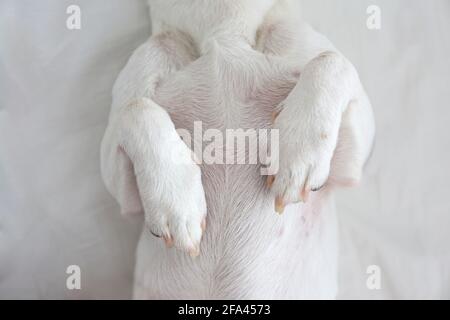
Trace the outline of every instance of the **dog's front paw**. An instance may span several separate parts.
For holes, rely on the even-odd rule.
[[[317,191],[325,185],[329,175],[331,162],[336,145],[339,126],[339,120],[334,120],[330,118],[325,121],[313,113],[297,110],[293,112],[294,108],[285,107],[276,117],[274,124],[274,128],[279,130],[279,134],[280,138],[278,155],[279,169],[277,173],[267,177],[267,184],[272,190],[275,196],[275,210],[281,214],[288,203],[307,202],[310,191]]]
[[[111,193],[118,201],[124,214],[144,212],[147,230],[157,237],[163,238],[168,246],[173,246],[189,252],[193,256],[198,255],[201,236],[205,227],[206,205],[200,167],[193,161],[193,153],[182,140],[178,134],[167,112],[149,99],[141,99],[131,104],[111,120],[102,143],[102,174],[106,185]]]
[[[189,161],[182,164],[172,164],[169,159],[162,167],[156,168],[149,168],[148,173],[143,173],[137,176],[137,181],[141,191],[141,196],[145,210],[146,227],[155,236],[163,238],[169,248],[174,245],[178,248],[189,252],[191,256],[197,256],[199,253],[199,247],[201,238],[206,225],[206,204],[203,186],[202,185],[200,168],[190,158]]]

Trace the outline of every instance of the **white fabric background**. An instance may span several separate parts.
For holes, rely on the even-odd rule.
[[[140,226],[139,221],[129,222],[120,217],[117,206],[103,186],[99,172],[99,144],[105,127],[111,99],[110,94],[113,81],[133,50],[148,37],[150,29],[145,1],[139,0],[58,0],[24,1],[0,0],[0,298],[126,298],[130,297],[134,249]],[[365,180],[360,188],[340,191],[336,196],[341,224],[341,269],[340,298],[450,298],[450,172],[448,165],[450,158],[449,118],[450,112],[450,0],[303,0],[305,18],[330,38],[356,65],[373,103],[377,124],[376,147],[367,168]],[[71,264],[81,265],[82,273],[82,291],[68,291],[65,286],[66,267]],[[82,30],[74,31],[65,29],[66,9],[69,4],[79,4],[82,10]],[[371,4],[378,4],[382,11],[382,28],[376,32],[366,29],[366,8]],[[382,290],[368,290],[366,268],[370,265],[379,265],[382,272]]]

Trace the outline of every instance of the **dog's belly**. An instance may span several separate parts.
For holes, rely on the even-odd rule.
[[[202,240],[200,256],[194,259],[179,250],[167,250],[161,241],[144,231],[138,248],[135,278],[135,298],[190,298],[194,299],[239,298],[333,298],[336,293],[336,224],[332,202],[329,196],[324,193],[313,195],[308,203],[288,206],[283,216],[278,216],[273,209],[274,197],[265,185],[265,177],[260,174],[261,164],[202,163],[202,179],[208,206],[207,228]],[[186,129],[194,136],[194,121],[201,121],[203,132],[209,129],[216,129],[226,137],[226,129],[261,129],[270,127],[272,114],[278,104],[285,98],[296,83],[296,75],[283,73],[279,68],[270,69],[272,73],[263,75],[255,73],[250,80],[247,75],[244,83],[238,69],[233,69],[236,73],[227,74],[228,79],[218,78],[217,74],[208,74],[204,65],[198,63],[180,74],[162,83],[154,100],[168,111],[177,129]],[[243,84],[244,88],[233,85],[226,85],[218,90],[216,81]]]

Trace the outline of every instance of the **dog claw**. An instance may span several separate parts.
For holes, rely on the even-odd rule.
[[[316,192],[320,190],[325,186],[323,185],[321,185],[321,186],[313,188],[311,188],[312,193],[313,192]]]
[[[193,249],[189,250],[189,255],[193,258],[197,257],[198,255],[199,257],[200,252],[199,247],[194,247],[196,248],[191,248]]]
[[[283,198],[281,196],[277,196],[275,200],[275,211],[279,214],[281,215],[284,211],[285,206]]]
[[[268,176],[266,181],[266,185],[268,188],[272,188],[271,187],[275,179],[275,176],[271,175],[269,176]]]
[[[274,111],[272,114],[271,118],[272,122],[274,122],[280,113],[282,111]]]
[[[167,247],[170,248],[172,248],[174,244],[172,237],[170,235],[168,236],[163,236],[163,238]]]
[[[206,219],[204,218],[201,223],[201,228],[203,233],[206,229]]]
[[[305,188],[303,188],[300,193],[300,200],[305,203],[307,202],[309,198],[309,194],[310,190],[308,190]]]

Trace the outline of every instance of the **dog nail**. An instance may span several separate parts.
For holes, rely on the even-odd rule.
[[[170,248],[172,248],[174,244],[172,237],[170,235],[168,236],[164,236],[163,238],[167,247]]]
[[[203,232],[206,230],[206,219],[203,219],[201,223],[201,228]]]
[[[150,230],[150,232],[154,237],[161,238],[161,236],[157,234]]]
[[[281,215],[284,211],[284,209],[285,207],[283,198],[281,196],[277,196],[275,200],[275,211],[279,214]]]
[[[266,185],[268,188],[272,188],[271,187],[275,179],[275,176],[271,175],[269,176],[268,176],[266,181]]]
[[[195,248],[194,248],[190,250],[189,251],[189,255],[193,258],[197,257],[198,256],[199,256],[200,251],[198,247],[197,247]]]
[[[308,201],[309,197],[309,190],[308,190],[305,188],[303,188],[300,193],[300,198],[302,202],[306,203]]]
[[[272,114],[271,120],[272,120],[273,123],[279,115],[281,111],[274,111]]]

